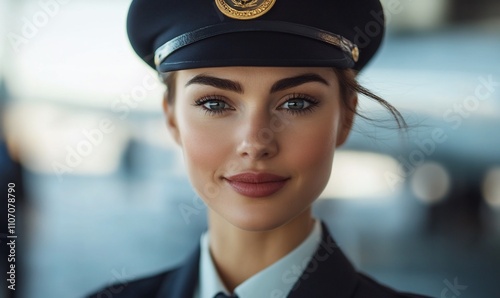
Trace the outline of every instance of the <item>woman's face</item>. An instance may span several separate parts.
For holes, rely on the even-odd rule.
[[[350,123],[344,119],[352,119],[352,115],[341,103],[339,85],[335,72],[330,68],[224,67],[177,71],[175,85],[175,97],[171,106],[165,105],[169,127],[175,139],[182,148],[190,179],[197,192],[213,212],[235,226],[246,230],[259,231],[274,229],[288,222],[310,208],[311,204],[321,193],[329,180],[335,147],[344,142],[350,129]]]

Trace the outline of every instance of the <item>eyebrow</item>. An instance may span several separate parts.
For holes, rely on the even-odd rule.
[[[307,83],[314,82],[318,82],[323,84],[327,86],[329,86],[329,84],[324,78],[317,74],[312,73],[309,73],[305,74],[289,78],[285,78],[280,80],[273,84],[273,85],[270,90],[270,93],[273,93],[284,90],[301,85]]]
[[[194,84],[198,84],[211,86],[216,88],[235,92],[241,94],[244,92],[242,87],[240,83],[231,80],[219,78],[203,74],[201,74],[194,77],[187,82],[185,86],[188,86]],[[293,77],[287,78],[282,79],[273,84],[270,90],[270,93],[281,91],[294,87],[307,83],[314,82],[318,82],[323,84],[329,87],[329,83],[324,78],[317,74],[312,73],[308,73]]]
[[[226,79],[219,78],[202,74],[201,74],[194,77],[187,82],[185,86],[188,86],[192,84],[198,84],[212,86],[216,88],[231,91],[236,92],[240,94],[243,93],[243,89],[240,83]]]

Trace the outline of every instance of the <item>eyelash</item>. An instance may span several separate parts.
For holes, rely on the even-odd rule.
[[[205,107],[204,104],[208,102],[220,102],[229,105],[225,99],[224,97],[216,95],[208,95],[210,96],[205,96],[195,101],[193,105],[201,108],[206,114],[211,115],[219,115],[225,112],[228,109],[218,110],[212,110]],[[235,109],[230,109],[233,110]]]
[[[300,99],[305,101],[310,104],[309,105],[308,107],[303,109],[297,110],[288,109],[284,109],[286,112],[292,115],[303,115],[309,113],[313,111],[319,106],[320,102],[316,99],[307,95],[299,93],[294,93],[287,96],[285,101],[280,107],[286,103],[287,102],[294,99]],[[278,108],[281,109],[283,108]]]
[[[298,93],[289,94],[282,105],[277,109],[283,110],[292,115],[301,115],[312,112],[319,105],[319,101],[307,95]],[[229,106],[229,105],[224,97],[217,95],[208,95],[210,96],[205,96],[196,100],[193,105],[201,108],[206,114],[215,116],[223,113],[228,110],[234,110],[234,108],[228,108],[220,110],[213,110],[209,109],[204,106],[207,102],[219,102]],[[300,99],[306,101],[309,105],[308,107],[300,110],[296,110],[281,108],[284,104],[293,99]]]

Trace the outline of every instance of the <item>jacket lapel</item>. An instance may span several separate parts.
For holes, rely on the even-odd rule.
[[[358,283],[358,275],[354,268],[342,252],[333,239],[326,225],[322,221],[322,240],[313,257],[287,297],[292,298],[315,297],[326,297],[332,295],[337,298],[346,298],[351,297]],[[184,263],[181,267],[169,273],[162,284],[157,294],[156,298],[172,297],[193,297],[196,286],[198,283],[200,250],[200,246],[197,247]]]
[[[162,284],[157,294],[156,298],[175,297],[193,297],[196,286],[198,283],[200,250],[200,246],[198,245],[194,252],[193,252],[183,264],[183,265],[169,274]]]
[[[318,297],[331,297],[332,294],[337,298],[346,298],[351,297],[357,285],[358,279],[358,275],[354,268],[342,252],[331,236],[329,230],[322,221],[322,240],[319,247],[313,257],[290,293],[287,298]]]

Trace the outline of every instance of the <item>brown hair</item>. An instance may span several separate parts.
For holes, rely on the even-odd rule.
[[[390,113],[396,122],[399,129],[407,129],[408,126],[402,114],[393,106],[385,100],[359,84],[356,79],[357,73],[351,69],[342,69],[332,68],[336,74],[339,81],[341,96],[343,101],[342,103],[344,107],[350,110],[360,117],[370,121],[374,121],[376,120],[359,113],[355,106],[348,102],[348,101],[353,93],[361,94],[377,102]],[[164,97],[168,102],[169,104],[173,104],[173,99],[175,96],[175,89],[176,71],[160,74],[162,81],[167,86]]]
[[[333,68],[333,69],[337,76],[341,90],[341,97],[342,97],[344,106],[349,109],[357,115],[362,118],[366,120],[373,121],[377,120],[359,113],[359,111],[351,104],[347,102],[351,96],[353,92],[363,95],[377,102],[378,103],[389,112],[396,122],[398,128],[404,130],[408,129],[408,125],[405,120],[401,113],[392,105],[387,101],[359,84],[359,83],[356,79],[357,74],[354,70],[350,69],[339,69]]]

